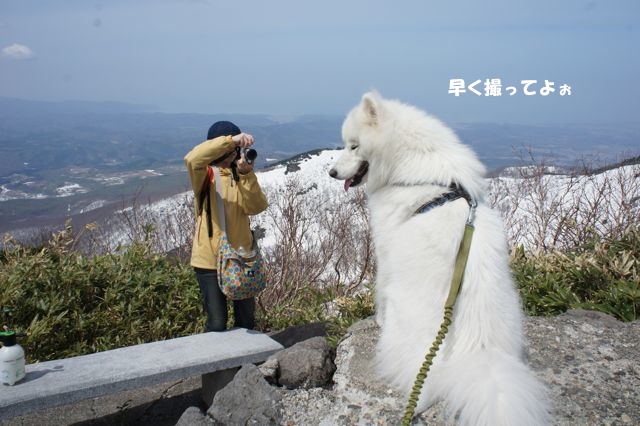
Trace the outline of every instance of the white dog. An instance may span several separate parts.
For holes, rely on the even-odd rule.
[[[421,213],[415,213],[420,207],[450,191],[454,183],[478,203],[474,233],[461,291],[454,308],[453,321],[431,368],[418,403],[417,412],[423,411],[442,398],[459,423],[471,425],[542,425],[550,422],[545,389],[523,362],[522,310],[508,264],[508,249],[500,217],[484,203],[486,185],[484,177],[485,169],[471,149],[461,143],[453,131],[438,120],[413,107],[397,101],[382,99],[375,91],[364,95],[360,104],[348,114],[341,129],[345,148],[329,174],[345,181],[345,189],[366,182],[371,226],[377,258],[376,299],[376,319],[381,328],[376,358],[380,373],[400,389],[408,393],[443,320],[444,304],[448,294],[456,257],[471,206],[463,197]]]

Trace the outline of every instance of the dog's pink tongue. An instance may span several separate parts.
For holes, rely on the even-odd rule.
[[[350,179],[345,180],[344,187],[345,193],[349,189],[353,181],[353,178],[348,178]]]

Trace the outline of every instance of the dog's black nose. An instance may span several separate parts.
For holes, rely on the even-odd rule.
[[[330,168],[329,174],[332,178],[336,178],[338,174],[337,170],[336,170],[332,168],[331,170]]]

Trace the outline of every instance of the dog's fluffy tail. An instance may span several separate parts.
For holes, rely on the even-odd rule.
[[[550,424],[549,403],[544,385],[536,379],[528,367],[515,357],[498,352],[487,351],[482,353],[469,354],[442,363],[427,380],[427,384],[419,401],[418,411],[424,411],[437,399],[444,399],[449,414],[457,416],[458,423],[462,425],[516,425],[521,426]]]

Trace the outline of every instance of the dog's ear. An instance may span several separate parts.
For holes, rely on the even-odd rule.
[[[363,94],[361,107],[367,118],[367,123],[371,125],[377,125],[379,121],[381,110],[381,103],[382,99],[380,95],[374,91]]]

